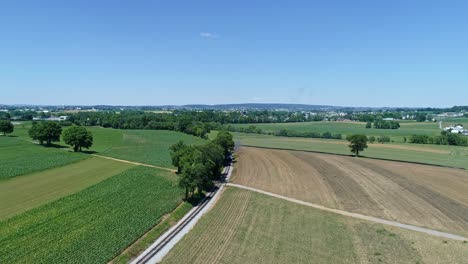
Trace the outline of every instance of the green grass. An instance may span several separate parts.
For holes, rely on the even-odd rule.
[[[175,174],[163,171],[139,166],[126,171],[79,192],[9,219],[0,223],[0,263],[103,263],[111,260],[132,243],[159,222],[162,216],[174,210],[181,201],[184,191],[177,187]]]
[[[443,239],[411,231],[387,227],[382,225],[363,221],[327,212],[249,191],[228,187],[214,208],[201,218],[195,227],[171,250],[161,263],[243,263],[380,263],[463,263],[466,259],[466,245],[458,241],[451,241],[450,249],[442,243]],[[437,252],[437,258],[434,258],[433,252]]]
[[[89,150],[83,149],[86,151],[95,152],[100,155],[137,162],[158,166],[173,168],[170,156],[169,147],[182,139],[187,144],[201,144],[206,140],[180,132],[161,130],[126,130],[96,127],[87,127],[88,130],[92,132],[94,138],[93,145]],[[18,136],[19,139],[30,140],[27,131],[30,127],[29,123],[15,126],[15,131],[13,135]],[[58,145],[65,147],[69,147],[62,140]],[[67,126],[62,129],[67,129]]]
[[[369,144],[368,149],[361,153],[363,156],[375,158],[398,160],[416,162],[462,168],[468,169],[468,147],[463,147],[436,145],[402,144],[376,144]],[[347,141],[341,140],[326,140],[297,138],[279,137],[266,135],[262,135],[241,133],[233,133],[235,141],[239,142],[243,145],[272,148],[312,151],[316,151],[335,154],[341,154],[350,155],[349,149],[347,145]]]
[[[93,146],[88,150],[101,153],[111,149],[114,146],[120,145],[123,139],[123,130],[107,128],[95,127],[87,127],[86,129],[92,132],[93,136]]]
[[[14,178],[0,182],[0,221],[8,218],[74,193],[93,185],[99,182],[133,167],[131,164],[113,161],[95,157],[64,166],[30,174]]]
[[[99,154],[115,158],[144,163],[164,167],[173,168],[170,155],[169,147],[182,139],[187,144],[200,144],[205,141],[200,138],[178,132],[159,130],[119,130],[99,128],[90,129],[93,133],[96,144],[91,150],[95,150]]]
[[[175,209],[171,214],[152,229],[140,239],[136,242],[120,255],[110,263],[117,263],[122,264],[129,263],[132,259],[136,258],[139,254],[145,250],[165,232],[173,226],[187,214],[193,207],[192,203],[187,202],[183,202],[180,206]]]
[[[47,147],[42,146],[25,141],[15,137],[8,137],[0,136],[0,181],[17,176],[62,166],[88,158],[90,156],[80,153],[72,153],[59,148]]]
[[[438,123],[430,122],[424,122],[404,121],[400,122],[400,128],[395,130],[389,129],[377,129],[373,128],[369,129],[365,128],[366,123],[362,122],[346,122],[324,121],[318,122],[283,123],[263,124],[236,124],[232,126],[246,128],[252,125],[265,131],[277,132],[283,129],[287,129],[302,132],[320,132],[318,133],[330,132],[334,134],[350,135],[351,134],[364,134],[370,136],[376,136],[376,137],[384,135],[390,137],[397,142],[403,142],[404,136],[408,137],[414,134],[430,135],[433,136],[440,134],[439,126]]]

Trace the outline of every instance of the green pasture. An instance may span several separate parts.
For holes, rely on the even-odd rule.
[[[97,151],[97,154],[125,160],[172,168],[169,147],[181,140],[188,144],[200,144],[204,142],[203,139],[179,132],[160,130],[121,130],[97,128],[90,129],[94,136],[95,146],[90,149],[92,151]]]
[[[341,134],[345,136],[352,134],[364,134],[368,136],[390,136],[394,141],[403,142],[403,137],[408,137],[414,134],[430,135],[434,136],[440,134],[440,131],[438,123],[430,122],[416,122],[412,121],[400,122],[400,129],[379,129],[371,128],[369,129],[365,128],[366,123],[362,122],[351,122],[329,121],[321,121],[319,122],[310,122],[288,123],[248,124],[233,124],[232,126],[240,128],[247,128],[250,126],[254,126],[261,129],[266,132],[278,132],[283,129],[293,130],[299,132],[315,132],[322,133],[329,132],[333,134]]]
[[[182,139],[187,144],[200,144],[204,142],[203,139],[180,132],[163,130],[125,130],[108,128],[94,127],[87,127],[88,130],[92,132],[94,138],[93,145],[89,150],[84,149],[84,151],[115,158],[144,163],[159,166],[173,168],[170,156],[169,147]],[[22,140],[31,140],[28,135],[27,132],[31,125],[30,121],[20,125],[16,125],[13,135]],[[56,144],[65,148],[70,148],[62,141]],[[68,127],[63,127],[64,131]]]

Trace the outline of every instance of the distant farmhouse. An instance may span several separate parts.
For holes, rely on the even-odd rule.
[[[451,125],[453,126],[446,127],[442,130],[455,134],[462,134],[466,136],[468,136],[468,130],[466,129],[461,125]]]
[[[34,117],[33,116],[33,121],[64,121],[68,119],[68,116],[60,116],[58,117],[52,116],[48,118]]]

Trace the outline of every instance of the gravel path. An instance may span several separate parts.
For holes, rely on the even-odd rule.
[[[424,233],[440,237],[462,241],[468,241],[468,238],[452,234],[424,228],[420,227],[396,222],[373,217],[368,216],[360,214],[352,213],[345,211],[329,208],[319,205],[310,203],[276,194],[238,184],[228,183],[226,185],[261,193],[270,196],[285,200],[296,203],[304,205],[318,209],[342,215],[365,220],[387,225],[393,226],[406,229]]]

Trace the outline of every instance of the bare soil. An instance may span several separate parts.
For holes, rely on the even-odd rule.
[[[464,235],[468,235],[468,171],[424,165],[322,154],[297,151],[275,150],[244,147],[238,151],[237,163],[232,178],[233,182],[324,206],[429,228]]]

